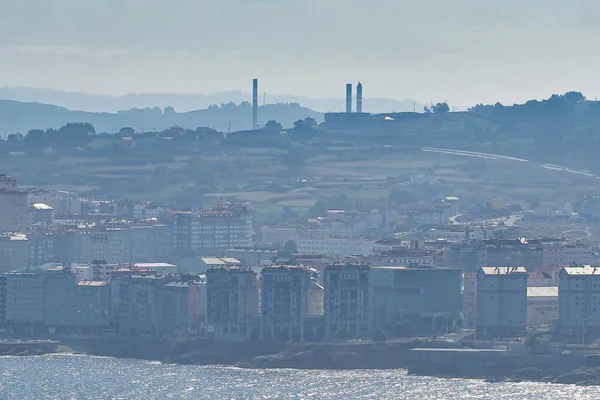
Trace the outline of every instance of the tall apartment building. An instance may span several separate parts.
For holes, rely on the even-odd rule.
[[[384,327],[406,316],[421,316],[442,317],[449,321],[459,316],[462,309],[461,285],[462,281],[462,271],[458,269],[427,267],[380,267],[372,266],[371,271],[372,296],[373,308],[373,324],[376,329]]]
[[[27,225],[29,220],[29,209],[27,201],[27,191],[19,189],[15,178],[0,174],[0,232],[23,232],[27,229]]]
[[[210,268],[206,273],[206,324],[207,334],[217,337],[247,338],[252,336],[252,328],[258,315],[259,303],[259,294],[256,274],[251,268],[232,266],[222,266],[224,267]]]
[[[128,277],[124,277],[120,282],[118,295],[119,303],[118,311],[119,315],[119,326],[120,334],[124,336],[137,336],[146,335],[156,337],[161,336],[161,325],[162,310],[161,295],[160,291],[162,286],[174,280],[168,277],[153,275],[133,275]]]
[[[325,333],[327,337],[368,337],[372,330],[373,306],[371,288],[371,268],[365,265],[337,264],[325,267],[324,283],[325,297],[324,305]]]
[[[30,266],[29,261],[30,254],[29,241],[25,234],[0,233],[0,273],[16,270],[21,270]]]
[[[528,274],[524,267],[482,267],[477,274],[477,322],[476,329],[478,333],[488,336],[496,336],[517,335],[525,332],[527,321],[527,288]]]
[[[261,335],[263,339],[278,340],[304,340],[305,328],[305,322],[309,309],[309,294],[311,287],[310,270],[303,266],[282,265],[263,268],[261,275]]]
[[[600,269],[588,265],[580,267],[566,267],[561,270],[559,274],[558,288],[559,292],[559,306],[558,329],[564,335],[573,336],[584,335],[588,332],[592,332],[596,333],[600,331]]]
[[[6,319],[7,323],[22,324],[44,324],[44,274],[37,272],[18,272],[10,272],[6,274]]]
[[[190,253],[202,255],[212,255],[219,254],[228,249],[236,247],[252,247],[252,217],[248,206],[242,205],[232,205],[226,204],[209,210],[198,210],[174,212],[173,247],[177,253]]]

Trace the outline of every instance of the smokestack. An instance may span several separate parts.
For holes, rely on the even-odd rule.
[[[361,82],[358,82],[357,86],[356,110],[357,113],[362,113],[362,86]]]
[[[258,79],[254,78],[253,81],[253,87],[252,108],[253,113],[252,116],[252,129],[254,130],[258,128],[258,124],[257,120],[258,116]]]
[[[346,113],[351,113],[352,111],[352,85],[353,84],[349,83],[347,84],[346,85]]]

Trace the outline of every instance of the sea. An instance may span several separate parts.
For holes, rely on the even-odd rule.
[[[252,399],[338,399],[342,400],[359,399],[470,399],[510,400],[573,399],[600,399],[600,388],[538,383],[490,383],[480,380],[456,379],[410,376],[403,370],[303,370],[281,369],[244,369],[222,366],[199,366],[167,365],[156,362],[136,360],[61,354],[55,355],[28,357],[0,357],[0,399],[66,399],[122,399],[126,400],[179,399],[241,400]]]

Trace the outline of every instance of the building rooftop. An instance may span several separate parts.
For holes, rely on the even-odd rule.
[[[42,203],[34,203],[32,207],[37,210],[52,210],[54,209],[50,206],[46,204]]]
[[[84,280],[77,283],[78,286],[93,287],[101,287],[108,286],[108,282],[104,281],[92,281]]]
[[[600,275],[600,267],[593,267],[589,265],[584,265],[586,266],[582,266],[566,267],[562,269],[569,275]]]
[[[558,292],[558,287],[528,287],[527,290],[527,297],[558,297],[559,293]]]
[[[227,263],[223,260],[219,258],[215,257],[202,257],[201,259],[205,264],[210,265],[226,265]]]
[[[482,267],[481,270],[485,275],[496,275],[521,274],[527,274],[526,268],[522,267]]]
[[[172,264],[164,262],[156,262],[154,263],[136,263],[134,264],[135,268],[140,269],[146,269],[165,268],[177,268],[177,265]]]

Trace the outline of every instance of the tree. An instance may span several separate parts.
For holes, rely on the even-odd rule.
[[[13,133],[8,135],[7,140],[10,142],[17,142],[24,139],[23,135],[20,133]]]
[[[295,242],[291,240],[289,240],[284,244],[283,251],[288,254],[289,254],[293,253],[297,251],[297,246]]]
[[[57,130],[50,129],[46,131],[46,137],[48,141],[57,147],[72,147],[85,146],[90,140],[92,135],[95,135],[95,128],[89,123],[68,123]]]
[[[450,109],[447,103],[445,102],[441,103],[438,103],[434,105],[432,105],[432,112],[435,114],[442,113],[446,113],[450,111]]]
[[[122,136],[130,136],[134,135],[135,131],[134,128],[130,127],[123,127],[119,130],[119,134]]]
[[[573,104],[584,102],[586,99],[584,95],[580,92],[574,91],[571,91],[567,92],[563,95],[560,97],[568,103]]]
[[[46,146],[47,142],[47,131],[39,129],[31,129],[27,134],[24,139],[24,144],[26,149],[31,150],[41,150]]]
[[[305,117],[307,118],[297,120],[293,124],[293,130],[296,132],[303,132],[310,131],[314,130],[317,126],[317,122],[314,118],[310,117]]]
[[[264,130],[275,133],[280,133],[283,128],[282,124],[274,120],[270,120],[265,124],[264,129]]]

